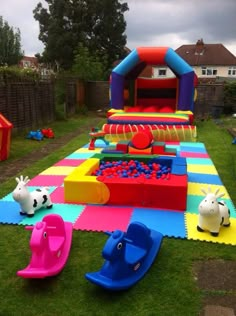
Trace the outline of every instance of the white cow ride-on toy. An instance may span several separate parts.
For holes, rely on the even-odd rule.
[[[213,237],[217,237],[219,234],[220,228],[221,226],[230,227],[230,212],[224,200],[218,201],[217,199],[223,196],[225,194],[223,193],[218,194],[219,190],[218,188],[214,193],[212,192],[210,186],[207,191],[200,189],[206,195],[204,199],[200,203],[198,208],[199,214],[197,229],[200,232],[209,231]]]
[[[36,210],[37,210],[44,207],[49,209],[52,208],[53,204],[52,204],[49,192],[49,188],[47,187],[39,188],[31,192],[27,189],[27,184],[30,180],[27,175],[25,178],[21,175],[20,178],[16,178],[17,183],[18,183],[12,194],[14,200],[19,203],[21,207],[20,214],[22,215],[26,215],[29,217],[33,217]]]

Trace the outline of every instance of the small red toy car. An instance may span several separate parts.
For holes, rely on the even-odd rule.
[[[48,129],[42,129],[41,131],[44,137],[47,138],[54,138],[55,136],[53,130],[50,128],[46,128]]]

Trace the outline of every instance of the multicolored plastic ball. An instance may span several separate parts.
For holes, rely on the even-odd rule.
[[[161,179],[170,180],[171,168],[165,165],[161,165],[161,164],[154,161],[150,162],[147,164],[141,161],[136,160],[122,161],[123,160],[115,161],[107,161],[101,160],[99,168],[92,173],[93,176],[101,176],[109,178],[132,178],[136,179],[140,178],[153,179]]]

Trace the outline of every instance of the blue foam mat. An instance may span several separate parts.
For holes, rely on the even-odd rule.
[[[130,222],[135,221],[140,221],[146,225],[150,228],[161,232],[164,236],[186,238],[185,225],[184,216],[184,212],[164,210],[151,209],[143,208],[134,208],[133,214],[132,214]]]

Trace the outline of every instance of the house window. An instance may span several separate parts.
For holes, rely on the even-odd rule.
[[[202,75],[205,76],[216,76],[217,74],[217,69],[216,69],[212,67],[202,67]]]
[[[228,75],[231,76],[236,76],[236,66],[232,66],[230,67],[229,67],[228,71]]]
[[[31,66],[31,62],[29,61],[24,60],[23,63],[23,67],[25,68],[29,68]]]
[[[158,71],[158,76],[161,77],[166,76],[166,68],[159,68]]]

